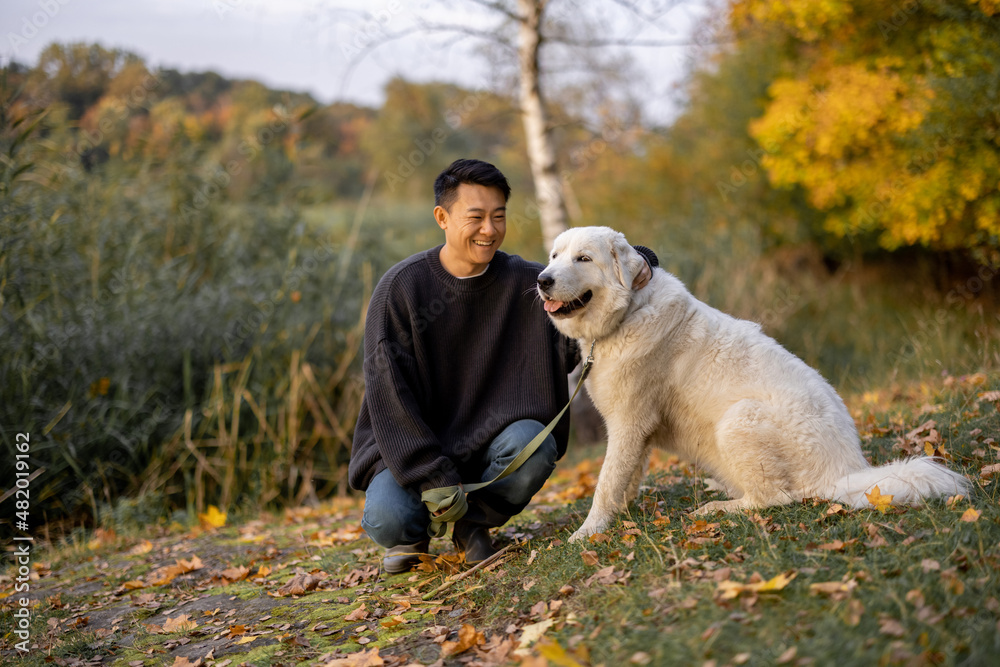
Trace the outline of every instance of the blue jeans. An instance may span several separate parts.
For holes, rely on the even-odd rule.
[[[362,525],[369,536],[382,547],[388,548],[403,544],[413,544],[428,538],[427,528],[430,522],[429,512],[419,498],[397,484],[389,470],[383,470],[373,478],[367,490]],[[513,516],[522,510],[554,470],[557,454],[555,439],[550,434],[532,455],[518,470],[485,489],[469,494],[470,504],[474,497],[503,515]],[[521,420],[511,424],[491,442],[484,455],[488,465],[479,480],[465,480],[469,482],[488,481],[498,475],[545,426],[534,420]]]

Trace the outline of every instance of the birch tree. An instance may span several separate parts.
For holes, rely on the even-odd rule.
[[[546,249],[550,248],[556,236],[568,228],[566,196],[546,93],[546,62],[543,53],[547,47],[558,46],[580,53],[605,47],[655,47],[688,45],[681,40],[636,38],[649,26],[654,26],[673,8],[683,4],[683,0],[646,1],[612,0],[603,4],[618,11],[621,34],[594,36],[586,10],[594,7],[575,0],[465,0],[461,6],[480,10],[481,22],[466,15],[464,19],[432,20],[430,11],[418,17],[414,24],[403,29],[391,30],[392,20],[383,20],[374,32],[370,30],[344,52],[350,57],[348,77],[355,67],[374,50],[390,42],[413,36],[443,34],[479,40],[500,47],[492,52],[502,54],[517,71],[517,95],[526,141],[542,235]],[[379,20],[378,15],[371,15],[369,21]],[[593,59],[581,58],[592,65]],[[602,33],[609,26],[601,25]]]

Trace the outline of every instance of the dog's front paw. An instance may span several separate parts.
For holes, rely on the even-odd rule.
[[[713,515],[720,511],[725,513],[737,511],[743,508],[743,505],[738,498],[737,500],[720,501],[714,501],[708,502],[700,507],[690,512],[690,516],[706,516]]]
[[[578,530],[573,533],[569,539],[570,544],[587,538],[591,535],[601,532],[606,526],[608,522],[606,521],[596,521],[592,520],[588,517]]]

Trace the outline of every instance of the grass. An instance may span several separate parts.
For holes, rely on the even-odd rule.
[[[567,458],[524,513],[494,534],[500,544],[519,544],[496,566],[461,580],[429,601],[420,600],[457,569],[447,541],[434,542],[435,559],[414,572],[390,577],[378,572],[380,550],[359,531],[360,508],[353,500],[241,518],[217,529],[178,526],[97,534],[90,543],[53,545],[36,555],[32,639],[39,644],[21,663],[45,665],[45,655],[71,657],[104,656],[103,665],[170,664],[180,656],[233,660],[232,665],[316,664],[376,650],[386,664],[432,663],[444,655],[444,664],[573,664],[796,665],[991,664],[1000,649],[1000,500],[994,479],[979,472],[997,462],[1000,404],[980,395],[1000,387],[1000,377],[979,374],[854,396],[849,402],[861,428],[866,454],[877,464],[903,455],[898,444],[913,427],[933,419],[949,464],[975,481],[972,499],[936,500],[920,508],[845,510],[821,499],[764,510],[694,519],[686,512],[712,496],[697,469],[658,455],[639,500],[601,537],[581,546],[564,542],[587,512],[598,465],[587,450]],[[149,584],[150,570],[196,554],[205,565],[160,587]],[[291,598],[278,592],[298,571],[322,578],[317,589]],[[160,635],[147,628],[187,612],[198,628]],[[224,581],[221,572],[239,566],[272,568],[263,578]],[[513,652],[522,637],[541,632],[520,657]],[[241,645],[231,629],[241,624],[251,641]],[[14,641],[6,630],[0,649],[11,657]],[[140,581],[145,586],[124,592],[125,581]]]

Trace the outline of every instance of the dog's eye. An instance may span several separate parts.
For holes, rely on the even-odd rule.
[[[555,259],[556,258],[558,253],[553,252],[551,255],[551,259]]]
[[[577,261],[584,262],[590,262],[591,258],[585,255],[581,255],[576,258]]]

